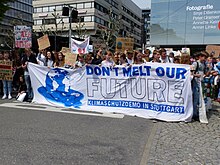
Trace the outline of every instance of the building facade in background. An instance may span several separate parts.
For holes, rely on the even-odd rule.
[[[199,45],[216,44],[220,44],[220,1],[218,0],[166,0],[160,1],[152,0],[151,11],[151,29],[150,44],[153,45]]]
[[[141,24],[142,12],[140,8],[130,0],[77,0],[73,1],[65,0],[62,1],[58,0],[33,0],[34,12],[33,16],[34,22],[34,31],[38,32],[47,31],[56,31],[56,36],[69,36],[69,16],[62,16],[62,10],[64,6],[74,7],[78,12],[78,20],[70,24],[73,30],[72,35],[77,37],[78,33],[76,26],[79,26],[79,21],[83,25],[82,30],[84,33],[86,28],[86,34],[90,36],[94,46],[97,47],[102,46],[103,43],[95,37],[97,30],[101,27],[108,28],[109,20],[109,16],[107,13],[111,8],[113,18],[119,21],[120,25],[119,35],[125,37],[133,37],[135,41],[135,47],[141,47]],[[56,29],[55,24],[58,24]]]
[[[8,3],[11,9],[10,8],[7,12],[6,10],[5,16],[1,22],[0,23],[0,45],[1,45],[0,49],[3,49],[11,47],[11,48],[15,45],[12,45],[12,40],[14,40],[10,37],[12,37],[13,26],[16,25],[24,25],[31,26],[33,25],[33,21],[32,17],[33,11],[32,0],[15,0],[17,1]],[[9,36],[10,35],[12,36]]]
[[[151,10],[149,9],[143,9],[142,12],[143,25],[142,34],[142,43],[145,47],[150,45],[150,14]]]

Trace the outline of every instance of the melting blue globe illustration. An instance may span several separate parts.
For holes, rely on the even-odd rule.
[[[54,68],[49,71],[46,76],[46,80],[45,82],[46,86],[45,87],[43,86],[38,88],[38,92],[42,95],[48,100],[53,102],[62,104],[66,107],[70,107],[79,108],[82,104],[81,100],[85,97],[84,96],[81,92],[71,89],[70,82],[70,76],[69,72],[63,69],[58,68]]]

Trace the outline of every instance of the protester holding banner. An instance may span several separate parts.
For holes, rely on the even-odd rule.
[[[151,59],[150,58],[150,62],[152,62],[155,63],[153,62],[161,63],[160,57],[160,53],[159,50],[154,50],[153,53],[153,55]]]
[[[99,49],[96,54],[96,55],[92,61],[92,64],[97,65],[101,64],[101,63],[103,60],[103,53],[102,49]]]
[[[207,55],[207,54],[201,52],[197,54],[198,58],[198,60],[192,64],[194,69],[194,73],[193,75],[194,77],[192,81],[193,99],[193,118],[196,120],[200,120],[200,122],[202,122],[206,123],[207,121],[206,111],[205,106],[203,94],[202,83],[203,78],[205,74],[206,69],[205,62]]]
[[[114,54],[114,61],[116,65],[119,65],[119,54],[121,53],[116,51]]]
[[[132,64],[133,62],[133,52],[131,51],[126,50],[125,52],[126,56],[126,57],[128,64]]]
[[[190,56],[188,53],[182,53],[180,57],[180,64],[184,64],[191,65]],[[174,59],[175,59],[175,58],[174,57]]]
[[[178,62],[179,60],[178,64],[185,64],[190,65],[191,75],[191,82],[192,80],[194,75],[193,74],[194,68],[191,63],[190,59],[190,55],[187,53],[182,53],[180,57],[178,56],[173,58],[175,59],[173,60],[176,61],[175,58],[178,58]],[[177,62],[173,62],[175,63]]]
[[[65,57],[62,52],[58,52],[57,55],[56,62],[55,60],[54,67],[64,67],[65,61]]]
[[[43,50],[39,50],[39,52],[37,56],[37,61],[39,65],[44,66],[46,65],[46,51],[44,48]]]
[[[145,51],[144,49],[143,56],[144,60],[147,62],[151,61],[150,60],[149,58],[150,56],[150,51],[151,50],[147,49]]]
[[[175,54],[171,51],[168,56],[168,58],[172,59],[170,60],[173,61],[174,61]]]
[[[12,90],[12,79],[8,79],[6,78],[2,80],[3,84],[3,94],[4,94],[2,98],[2,99],[6,99],[8,96],[8,99],[12,99],[12,94],[11,96]],[[11,60],[9,58],[9,52],[5,51],[3,55],[4,55],[3,61],[6,62],[10,62]],[[12,71],[12,66],[10,66],[11,68]]]
[[[170,59],[168,55],[167,54],[166,49],[162,48],[160,50],[160,55],[161,55],[160,59],[162,63],[173,63],[173,59],[171,57]]]
[[[175,61],[172,63],[179,64],[180,64],[180,57],[174,57],[173,61]]]
[[[31,81],[28,69],[27,70],[27,66],[29,62],[37,64],[37,61],[35,55],[31,53],[31,49],[27,49],[29,48],[25,49],[25,53],[23,58],[22,61],[22,67],[24,70],[24,77],[27,88],[28,100],[29,101],[31,101],[33,97],[33,93],[32,88]]]
[[[92,52],[89,52],[85,57],[85,63],[88,64],[92,64],[92,62],[94,58],[93,59],[94,55]]]
[[[75,67],[73,68],[79,68],[83,67],[86,63],[85,62],[84,54],[78,54],[77,56],[77,60],[75,64]]]
[[[143,60],[143,56],[141,52],[135,51],[134,54],[133,61],[134,59],[133,64],[141,64],[145,63],[144,58]]]
[[[54,54],[49,51],[47,51],[46,56],[46,66],[49,68],[53,68],[54,67],[55,59]]]
[[[101,63],[101,66],[109,67],[113,67],[115,64],[115,63],[113,59],[113,55],[111,51],[107,51],[105,57],[105,61],[104,59]]]
[[[119,65],[125,66],[129,66],[128,61],[127,63],[126,55],[125,54],[121,52],[119,55]]]

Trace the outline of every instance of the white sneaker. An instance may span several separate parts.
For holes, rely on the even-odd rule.
[[[2,99],[6,99],[7,96],[5,95],[3,95]]]
[[[12,97],[9,93],[8,98],[9,100],[13,98]]]

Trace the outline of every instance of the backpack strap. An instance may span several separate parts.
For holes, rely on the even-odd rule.
[[[196,62],[196,68],[194,73],[196,74],[197,73],[199,69],[199,64],[197,60]]]

